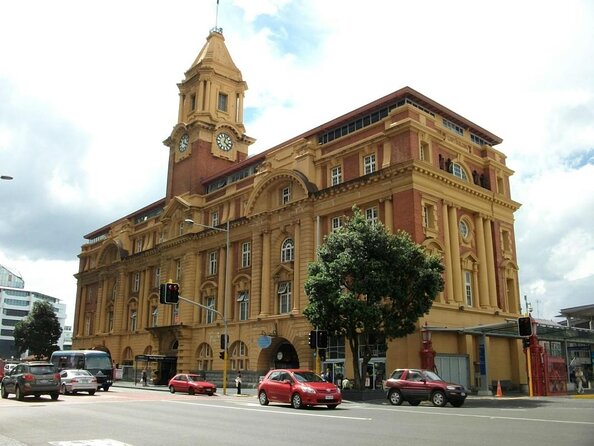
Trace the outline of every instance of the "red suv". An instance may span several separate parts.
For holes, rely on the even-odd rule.
[[[275,369],[268,372],[262,381],[258,384],[258,397],[261,405],[268,405],[268,402],[289,403],[296,409],[309,406],[321,405],[325,405],[330,409],[334,409],[342,402],[341,393],[338,387],[332,383],[326,381],[312,371],[307,370],[289,369]]]
[[[430,401],[435,406],[443,407],[449,402],[453,407],[461,407],[466,399],[467,393],[462,385],[445,382],[435,373],[429,370],[413,369],[395,369],[390,378],[386,381],[385,386],[387,390],[387,397],[391,404],[396,405],[400,405],[404,401],[408,401],[410,405],[415,406],[419,405],[421,401]]]

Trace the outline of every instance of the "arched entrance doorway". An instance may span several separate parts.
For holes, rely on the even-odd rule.
[[[279,344],[273,357],[274,368],[299,368],[299,359],[296,351],[292,344],[286,341]]]

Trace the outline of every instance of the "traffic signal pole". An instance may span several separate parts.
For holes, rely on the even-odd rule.
[[[190,304],[197,306],[206,310],[214,313],[221,317],[224,325],[224,357],[223,380],[223,395],[227,395],[228,370],[227,366],[228,362],[228,327],[227,322],[224,316],[218,311],[213,308],[208,307],[199,303],[188,299],[181,296],[179,296],[179,300],[181,300]]]

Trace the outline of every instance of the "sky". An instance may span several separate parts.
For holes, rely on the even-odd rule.
[[[165,196],[168,150],[163,144],[177,122],[178,85],[203,46],[212,27],[221,27],[231,55],[247,83],[244,122],[248,135],[257,139],[249,154],[258,153],[407,85],[504,139],[496,148],[507,156],[507,166],[513,170],[512,198],[523,205],[516,213],[515,231],[522,303],[529,302],[536,317],[556,320],[560,309],[594,303],[594,2],[583,0],[416,1],[386,0],[220,0],[218,10],[216,0],[71,0],[0,0],[0,174],[13,176],[12,181],[0,181],[0,264],[23,276],[26,289],[58,297],[67,304],[68,324],[73,321],[79,253],[87,234]]]

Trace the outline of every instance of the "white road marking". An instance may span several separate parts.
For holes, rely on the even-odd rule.
[[[61,441],[48,442],[50,445],[59,446],[132,446],[132,445],[115,440],[111,439],[91,439],[89,440]]]
[[[371,421],[373,418],[344,416],[338,415],[331,415],[318,412],[308,412],[295,410],[289,412],[277,410],[261,408],[240,407],[206,404],[187,401],[177,401],[167,400],[168,403],[181,404],[187,404],[191,405],[232,410],[252,411],[257,412],[272,413],[284,415],[295,416],[320,417],[365,421]]]

